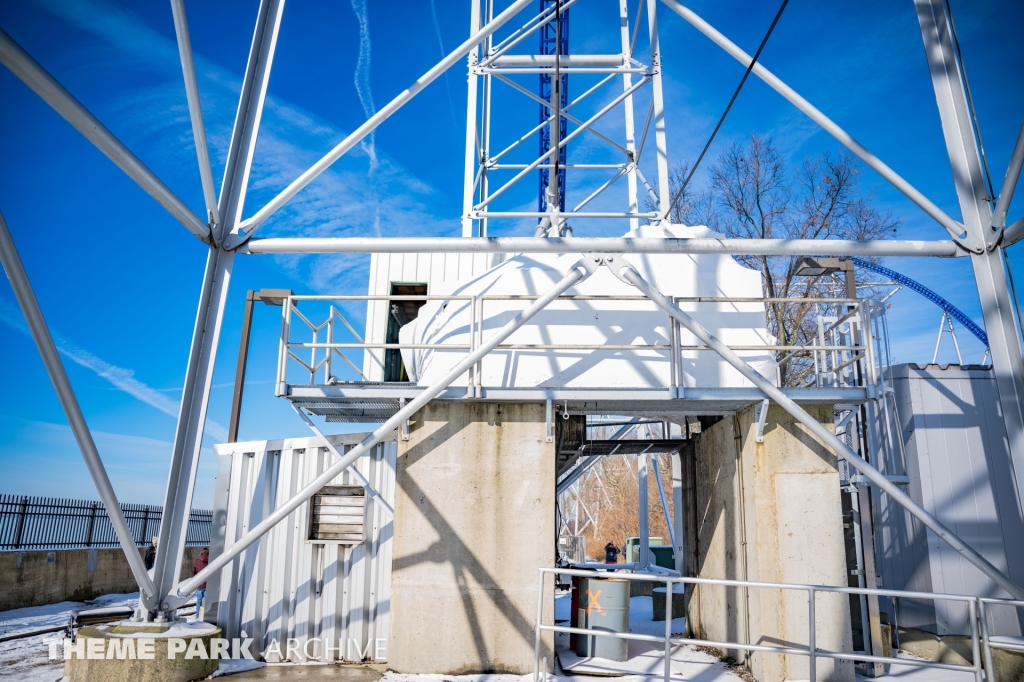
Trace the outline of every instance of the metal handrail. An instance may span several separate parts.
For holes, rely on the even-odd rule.
[[[610,576],[608,571],[539,567],[538,601],[535,636],[534,682],[540,682],[541,635],[543,631],[572,633],[620,639],[659,642],[665,644],[664,681],[670,682],[671,644],[690,644],[727,649],[808,656],[811,682],[816,682],[816,658],[823,658],[974,672],[975,682],[996,682],[991,657],[991,649],[996,648],[1017,651],[1024,650],[1024,645],[992,642],[985,616],[985,604],[994,604],[1024,607],[1024,601],[1009,599],[874,588],[842,587],[792,583],[784,583],[623,573],[615,572],[613,577],[630,581],[664,583],[666,588],[665,613],[666,628],[664,636],[619,633],[543,624],[543,611],[545,578],[546,574],[600,578]],[[879,656],[855,652],[836,652],[818,648],[816,641],[816,623],[815,610],[817,593],[832,593],[881,596],[961,602],[968,607],[972,645],[973,663],[967,665],[906,658]],[[675,636],[671,634],[673,584],[715,585],[722,586],[806,591],[808,595],[808,647],[783,647]],[[984,650],[984,668],[981,660]],[[983,669],[988,672],[983,678]]]
[[[323,370],[323,384],[333,383],[332,358],[336,353],[365,381],[368,376],[342,351],[361,350],[382,368],[381,351],[396,350],[471,351],[484,341],[484,306],[487,302],[510,301],[535,301],[538,296],[505,294],[419,295],[392,294],[388,295],[293,295],[286,298],[284,307],[278,373],[278,396],[286,392],[288,368],[291,358],[309,374],[309,385],[317,384],[317,374]],[[429,343],[410,344],[394,343],[369,343],[360,336],[338,308],[331,306],[326,320],[317,324],[297,309],[300,302],[385,302],[396,301],[448,301],[468,304],[470,333],[469,344]],[[869,307],[864,300],[852,298],[716,297],[672,297],[676,303],[732,304],[757,303],[826,304],[849,309],[826,330],[821,329],[817,342],[794,344],[735,345],[729,348],[740,352],[760,351],[784,354],[779,366],[797,356],[813,356],[815,366],[815,383],[820,386],[825,376],[836,386],[861,387],[873,374],[868,367],[858,373],[846,369],[852,365],[860,366],[872,360],[870,333],[855,340],[849,332],[841,332],[841,326],[857,323],[861,329],[869,329]],[[681,358],[682,353],[713,350],[704,344],[682,344],[683,331],[671,316],[668,321],[669,343],[611,344],[499,344],[495,351],[563,351],[570,352],[623,351],[667,353],[670,364],[668,389],[677,396],[684,382]],[[557,301],[651,302],[646,297],[627,295],[563,295]],[[313,334],[311,342],[290,340],[293,315]],[[335,320],[342,322],[356,342],[335,340]],[[482,387],[482,364],[478,363],[470,372],[470,387]],[[308,363],[295,354],[301,349],[311,353]],[[320,331],[326,332],[326,341],[321,340]]]

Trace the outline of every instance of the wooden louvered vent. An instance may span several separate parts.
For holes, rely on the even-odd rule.
[[[320,543],[361,544],[364,540],[364,527],[366,500],[365,490],[360,486],[326,486],[313,496],[310,507],[310,516],[308,541]]]

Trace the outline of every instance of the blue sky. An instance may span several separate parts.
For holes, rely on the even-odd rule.
[[[0,204],[32,280],[114,484],[123,501],[160,504],[205,254],[199,242],[9,72],[0,68],[0,156],[3,160]],[[285,12],[250,189],[247,216],[355,127],[465,38],[469,24],[468,1],[290,3]],[[764,63],[954,217],[959,213],[912,2],[821,3],[792,0],[761,58]],[[121,3],[110,0],[13,0],[0,4],[0,24],[198,213],[204,211],[169,3]],[[462,62],[376,131],[373,142],[349,153],[262,227],[260,235],[459,235],[466,72]],[[0,461],[5,475],[0,493],[95,498],[92,484],[5,278],[0,281],[0,354],[7,390],[0,394]],[[1024,25],[1024,6],[1014,2],[952,2],[993,175],[1001,180],[1024,110],[1024,55],[1016,47]],[[695,158],[742,73],[742,67],[664,7],[660,7],[669,152],[674,161]],[[242,305],[247,288],[282,287],[305,293],[365,293],[368,256],[266,257],[241,257],[236,263],[211,405],[207,444],[219,441],[227,424]],[[257,6],[253,2],[187,3],[215,179],[219,183]],[[793,165],[809,154],[838,150],[835,142],[761,82],[751,77],[702,168],[723,149],[753,132],[770,134]],[[308,431],[284,401],[272,397],[280,309],[259,307],[256,313],[241,433],[243,440],[305,435]],[[940,312],[906,290],[895,297],[889,319],[897,361],[930,361]],[[969,261],[889,259],[886,264],[930,286],[981,322]],[[777,8],[775,3],[701,1],[690,6],[750,53],[754,51]],[[572,11],[572,51],[617,50],[612,0],[583,0]],[[945,231],[869,170],[862,179],[878,206],[900,217],[902,238],[945,238]],[[213,457],[207,453],[201,464],[196,506],[212,504]],[[536,117],[536,105],[501,94],[502,115]],[[508,206],[525,208],[535,202],[533,181],[508,197]],[[983,349],[960,329],[966,361],[980,361]],[[569,152],[573,159],[599,160],[601,151],[583,142]],[[621,234],[622,225],[577,228],[577,235]],[[515,223],[496,227],[495,234],[526,234],[531,228]],[[1010,253],[1015,273],[1024,278],[1024,261],[1019,246]],[[590,185],[583,181],[569,190],[584,195]],[[947,341],[941,359],[955,359]]]

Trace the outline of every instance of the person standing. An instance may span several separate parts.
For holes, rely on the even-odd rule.
[[[609,542],[605,547],[605,564],[613,564],[617,563],[617,557],[620,552],[619,548],[612,542]]]
[[[191,575],[194,576],[201,571],[206,568],[209,562],[209,549],[204,547],[201,551],[199,557],[195,560],[192,568]],[[203,614],[201,610],[206,591],[207,583],[203,582],[196,592],[196,619],[200,620]]]
[[[144,564],[147,570],[150,579],[153,579],[153,568],[155,563],[158,541],[158,536],[152,536],[152,545],[147,550],[144,557]]]

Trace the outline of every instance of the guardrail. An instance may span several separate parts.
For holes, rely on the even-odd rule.
[[[390,350],[453,350],[471,352],[484,342],[485,305],[489,302],[521,301],[526,305],[539,297],[528,295],[395,295],[336,296],[293,295],[284,299],[277,379],[277,394],[283,396],[290,367],[301,370],[303,385],[327,385],[342,381],[335,373],[335,360],[342,360],[360,381],[369,381],[359,363],[348,357],[345,352],[360,351],[369,355],[371,362],[384,369],[383,352]],[[812,307],[820,308],[817,341],[811,344],[729,345],[735,351],[762,351],[774,353],[780,366],[800,359],[810,366],[810,385],[821,387],[858,387],[877,384],[878,376],[874,354],[870,302],[862,299],[830,298],[785,298],[671,297],[674,303],[704,305],[741,304]],[[469,314],[469,343],[442,343],[410,344],[371,342],[362,338],[343,310],[344,304],[392,301],[413,302],[443,301],[466,302]],[[653,351],[666,354],[670,362],[670,390],[684,385],[682,354],[693,351],[713,351],[707,345],[682,343],[685,332],[673,317],[666,315],[665,326],[669,336],[663,343],[599,344],[572,343],[532,344],[504,343],[495,350],[556,351]],[[569,295],[558,297],[557,302],[573,301],[616,302],[656,306],[644,296],[617,296]],[[314,315],[299,310],[299,304],[326,304],[327,309]],[[479,362],[473,371],[473,384],[480,387],[481,367]]]
[[[816,682],[816,661],[821,658],[972,672],[976,682],[997,682],[993,670],[991,650],[995,648],[1024,652],[1024,646],[992,640],[985,615],[987,605],[1005,605],[1024,608],[1024,601],[944,594],[878,589],[683,577],[541,567],[539,571],[538,605],[535,629],[535,649],[534,682],[541,682],[541,632],[548,631],[661,643],[664,647],[664,682],[670,682],[671,648],[673,644],[689,644],[719,648],[809,657],[810,682]],[[816,601],[818,593],[833,593],[963,602],[969,613],[973,663],[969,665],[929,661],[918,659],[875,656],[857,652],[839,652],[820,649],[816,643]],[[783,647],[672,636],[672,584],[685,584],[804,591],[808,596],[808,647]],[[545,579],[546,574],[559,574],[595,578],[613,577],[632,581],[657,582],[666,586],[665,636],[601,631],[542,623]],[[983,676],[982,651],[984,649],[984,666],[989,676]]]
[[[116,548],[120,545],[102,501],[23,496],[6,494],[0,496],[0,550],[79,549],[90,548]],[[162,506],[122,503],[121,509],[138,547],[151,545],[151,538],[159,532],[162,515]],[[207,546],[210,542],[213,510],[192,509],[185,546]]]

